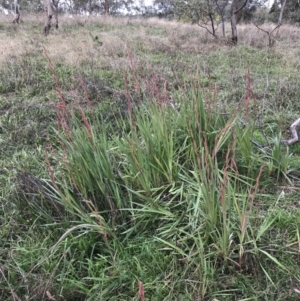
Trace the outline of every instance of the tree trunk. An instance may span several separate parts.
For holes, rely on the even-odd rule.
[[[223,14],[221,17],[222,25],[222,32],[224,39],[225,37],[225,22]]]
[[[19,4],[18,0],[14,0],[14,2],[15,16],[12,22],[15,23],[19,24],[20,18]]]
[[[49,34],[51,26],[51,22],[53,13],[52,8],[51,0],[44,0],[44,8],[45,18],[44,35],[47,36]]]
[[[237,16],[238,12],[242,10],[246,5],[248,1],[249,0],[245,0],[244,4],[239,8],[238,7],[238,0],[232,0],[232,14],[231,18],[232,34],[232,40],[234,44],[237,44],[238,39],[237,30]]]
[[[211,22],[212,32],[213,36],[216,37],[215,29],[213,17],[211,13],[209,13],[209,17]]]
[[[92,6],[92,0],[89,0],[88,3],[88,11],[90,17],[92,14],[93,7]]]
[[[287,0],[284,0],[284,1],[281,6],[280,13],[277,25],[281,25],[282,23],[283,14],[286,4]]]
[[[51,21],[54,14],[56,21],[56,28],[58,28],[58,1],[52,0],[44,0],[45,17],[45,21],[44,34],[47,36],[49,33],[51,26]]]
[[[105,0],[104,7],[105,5],[105,15],[109,15],[109,0]]]
[[[234,44],[237,44],[238,39],[237,30],[237,14],[238,8],[237,10],[238,0],[232,0],[232,11],[231,20],[232,36],[232,40]]]

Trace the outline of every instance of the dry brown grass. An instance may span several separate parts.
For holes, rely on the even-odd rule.
[[[58,31],[52,29],[50,35],[46,38],[42,35],[43,21],[43,14],[39,15],[24,15],[20,26],[11,23],[11,16],[0,16],[0,22],[3,28],[0,32],[0,64],[4,62],[29,53],[42,53],[45,46],[53,60],[57,60],[72,65],[77,65],[92,58],[104,66],[112,66],[116,68],[123,68],[126,60],[127,48],[130,48],[134,55],[135,51],[141,51],[145,53],[153,53],[166,52],[176,56],[178,50],[190,53],[203,53],[212,51],[222,47],[228,47],[227,41],[223,39],[217,41],[203,29],[195,25],[185,24],[173,21],[173,22],[155,18],[146,19],[126,17],[122,18],[104,17],[74,17],[62,16],[59,20],[60,27]],[[243,46],[250,46],[256,48],[265,48],[268,44],[268,37],[263,31],[259,30],[253,25],[238,25],[239,44]],[[300,28],[284,25],[279,30],[274,48],[280,51],[284,50],[288,47],[297,50],[300,45]],[[266,30],[271,30],[275,25],[268,24],[261,26]],[[226,24],[227,35],[230,41],[230,25]]]
[[[103,61],[104,65],[108,63],[108,57],[117,60],[127,55],[126,48],[155,52],[164,51],[175,51],[181,48],[196,51],[201,47],[201,41],[211,39],[196,26],[174,22],[169,22],[153,18],[145,20],[141,19],[103,17],[101,18],[93,17],[89,18],[85,17],[60,17],[60,27],[59,31],[52,30],[50,35],[46,38],[42,35],[43,19],[42,15],[34,16],[30,15],[22,17],[22,22],[20,26],[11,23],[11,17],[1,16],[0,21],[3,25],[3,29],[0,33],[1,40],[0,51],[0,64],[6,61],[13,57],[17,57],[23,54],[42,51],[44,46],[49,51],[52,59],[57,59],[62,60],[71,65],[79,63],[88,59],[92,56],[97,56],[97,60]],[[97,37],[98,43],[93,40],[93,37]],[[112,63],[118,65],[119,63],[115,61]]]
[[[300,28],[295,26],[289,25],[286,24],[277,29],[272,33],[272,37],[274,37],[275,41],[274,48],[281,50],[284,48],[298,48],[300,45],[300,38],[299,40],[300,32]],[[259,48],[268,47],[268,35],[264,32],[256,27],[255,25],[251,24],[245,25],[239,25],[239,39],[240,43],[244,45],[248,45]],[[271,32],[277,25],[271,24],[264,24],[259,27],[266,31]]]

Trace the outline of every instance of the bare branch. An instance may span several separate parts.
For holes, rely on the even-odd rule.
[[[298,132],[297,134],[296,128],[300,123],[300,118],[299,118],[291,125],[290,129],[293,138],[289,140],[283,140],[282,142],[287,145],[289,145],[299,141]]]
[[[205,26],[201,24],[198,22],[197,25],[202,28],[206,29],[208,33],[212,35],[213,37],[217,39],[218,38],[216,34],[215,34],[211,31]],[[215,30],[217,30],[218,26],[217,27]]]
[[[269,35],[270,33],[270,32],[265,30],[259,26],[255,23],[253,21],[253,23],[257,28],[258,29],[264,32]]]
[[[277,29],[281,26],[282,26],[282,23],[278,24],[270,33],[271,34]]]
[[[243,9],[246,5],[248,1],[249,0],[244,1],[246,2],[240,7],[242,8],[240,8],[233,13],[236,14]]]
[[[253,22],[253,23],[257,28],[258,29],[264,32],[269,35],[273,33],[275,30],[281,26],[283,25],[281,24],[277,24],[275,28],[270,31],[265,30],[262,28],[257,24]]]
[[[262,31],[268,35],[269,43],[269,45],[267,46],[272,47],[274,45],[275,39],[272,35],[272,33],[282,25],[282,22],[281,24],[277,24],[275,28],[270,31],[265,30],[255,23],[253,23],[257,28],[258,29]]]

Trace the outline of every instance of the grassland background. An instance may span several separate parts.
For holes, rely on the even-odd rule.
[[[299,233],[299,180],[300,148],[298,144],[280,148],[283,156],[288,152],[287,168],[277,174],[264,175],[263,184],[254,206],[257,223],[263,224],[264,217],[271,216],[272,224],[265,232],[261,241],[262,249],[271,256],[245,257],[245,268],[241,270],[230,264],[230,259],[220,262],[215,250],[216,261],[209,261],[213,266],[205,279],[197,279],[200,265],[193,258],[193,264],[184,264],[192,254],[181,257],[172,248],[152,238],[148,232],[135,233],[124,245],[107,247],[102,231],[89,231],[82,228],[67,232],[79,223],[71,214],[69,218],[59,218],[51,214],[43,188],[51,179],[45,155],[51,147],[49,160],[54,171],[58,176],[64,163],[57,160],[56,152],[61,151],[57,139],[58,109],[62,102],[62,93],[69,107],[78,103],[85,111],[91,106],[101,121],[116,131],[122,128],[118,123],[128,112],[127,93],[132,95],[133,106],[137,107],[146,102],[155,88],[165,89],[168,102],[175,108],[182,101],[192,101],[188,96],[196,82],[203,94],[204,102],[216,101],[219,114],[229,117],[237,111],[245,112],[244,101],[251,86],[251,94],[248,101],[255,126],[252,138],[263,148],[266,144],[266,136],[272,143],[281,135],[289,139],[289,125],[299,117],[300,107],[299,73],[300,69],[300,28],[284,25],[280,29],[273,47],[269,49],[267,36],[252,25],[239,25],[239,45],[233,46],[225,40],[216,40],[197,26],[155,19],[121,18],[60,18],[60,29],[46,37],[42,36],[43,18],[38,16],[25,16],[18,27],[7,17],[1,16],[0,23],[0,221],[0,300],[143,300],[137,284],[142,281],[145,292],[145,300],[300,300]],[[136,82],[147,91],[143,100],[136,93]],[[148,90],[147,79],[153,84]],[[70,234],[59,240],[66,232]],[[273,28],[271,23],[264,28]],[[60,84],[55,83],[55,76]]]

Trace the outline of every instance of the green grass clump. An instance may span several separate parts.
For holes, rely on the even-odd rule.
[[[178,109],[165,102],[148,102],[133,108],[129,105],[128,115],[119,120],[119,129],[116,133],[109,125],[105,125],[93,114],[88,118],[79,104],[77,115],[62,108],[60,119],[61,130],[56,133],[57,143],[63,151],[59,154],[49,153],[61,167],[55,172],[48,158],[48,169],[51,180],[46,187],[52,194],[54,221],[64,207],[70,227],[53,247],[51,253],[55,252],[73,236],[79,236],[85,246],[87,237],[90,248],[84,247],[78,262],[82,275],[74,279],[64,278],[62,287],[75,285],[80,293],[88,295],[86,300],[135,298],[137,281],[141,281],[151,299],[168,300],[170,291],[188,300],[222,295],[222,288],[215,283],[226,269],[231,276],[232,284],[226,284],[226,295],[246,297],[252,291],[249,285],[246,289],[247,293],[235,293],[242,277],[256,273],[263,282],[272,285],[273,281],[268,266],[285,276],[289,272],[275,252],[269,250],[267,237],[272,231],[276,218],[267,207],[262,218],[258,215],[256,202],[266,174],[272,175],[275,179],[286,174],[286,169],[277,162],[284,162],[285,155],[275,143],[269,154],[256,153],[251,149],[252,129],[241,131],[237,116],[226,120],[214,107],[205,108],[202,94],[195,89],[183,99],[176,98]],[[70,241],[72,249],[82,249]],[[72,127],[67,126],[66,120],[72,120]],[[171,280],[165,280],[166,275],[172,275]],[[133,255],[129,255],[132,249],[136,249]],[[148,267],[150,254],[152,265]],[[144,242],[138,247],[140,239]],[[98,267],[97,271],[93,269],[94,265]],[[252,163],[260,161],[261,165]]]
[[[297,289],[300,277],[299,260],[299,214],[298,145],[285,146],[280,140],[289,135],[288,128],[297,117],[297,61],[292,48],[284,47],[284,55],[280,47],[288,42],[288,38],[277,43],[273,49],[262,48],[264,41],[259,41],[259,47],[247,41],[251,32],[251,26],[237,47],[228,47],[217,43],[196,27],[153,19],[148,20],[103,18],[99,20],[82,18],[74,20],[63,19],[60,32],[53,31],[46,39],[39,34],[42,23],[27,19],[20,27],[5,25],[8,31],[0,31],[7,43],[1,44],[0,79],[0,243],[0,300],[8,300],[197,300],[298,300]],[[9,49],[9,44],[19,51]]]

